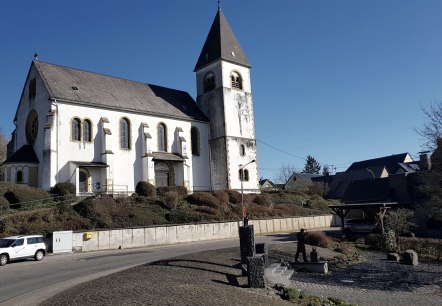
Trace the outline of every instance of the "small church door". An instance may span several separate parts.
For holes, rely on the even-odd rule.
[[[88,192],[89,190],[89,173],[84,169],[80,169],[79,172],[79,191],[82,192]]]
[[[155,183],[156,187],[159,187],[168,186],[169,178],[169,168],[167,164],[162,162],[160,162],[155,164]]]

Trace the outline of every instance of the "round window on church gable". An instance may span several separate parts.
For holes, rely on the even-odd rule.
[[[26,122],[26,138],[29,144],[33,145],[35,142],[38,132],[38,115],[36,111],[32,109],[28,115]]]

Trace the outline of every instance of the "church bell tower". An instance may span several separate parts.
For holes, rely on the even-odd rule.
[[[218,10],[195,67],[197,86],[197,104],[210,121],[210,135],[209,139],[211,154],[211,171],[212,189],[216,190],[227,189],[241,190],[242,187],[245,192],[259,192],[259,181],[257,161],[257,152],[255,134],[253,104],[251,89],[250,70],[251,66],[245,54],[241,48],[226,19],[221,9]]]

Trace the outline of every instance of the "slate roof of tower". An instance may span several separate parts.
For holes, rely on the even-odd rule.
[[[194,69],[196,71],[205,66],[219,59],[244,66],[251,67],[247,58],[240,46],[221,9],[219,9],[216,15],[198,60]]]
[[[46,87],[49,92],[50,98],[82,105],[102,108],[113,109],[120,111],[131,111],[151,115],[188,120],[193,120],[208,121],[207,117],[200,110],[191,96],[186,92],[150,84],[128,80],[110,76],[42,62],[38,61],[34,61],[33,63],[40,74]]]

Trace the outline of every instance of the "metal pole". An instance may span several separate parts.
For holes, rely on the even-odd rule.
[[[241,205],[242,213],[243,225],[246,225],[244,224],[245,218],[244,202],[243,197],[243,188],[244,172],[244,168],[248,165],[255,162],[256,161],[254,158],[253,160],[249,162],[244,165],[239,164],[240,169],[240,173],[241,189]]]
[[[243,196],[243,180],[244,176],[243,169],[245,168],[242,168],[240,173],[241,185],[241,203],[242,215],[243,223],[245,218],[245,217]]]

